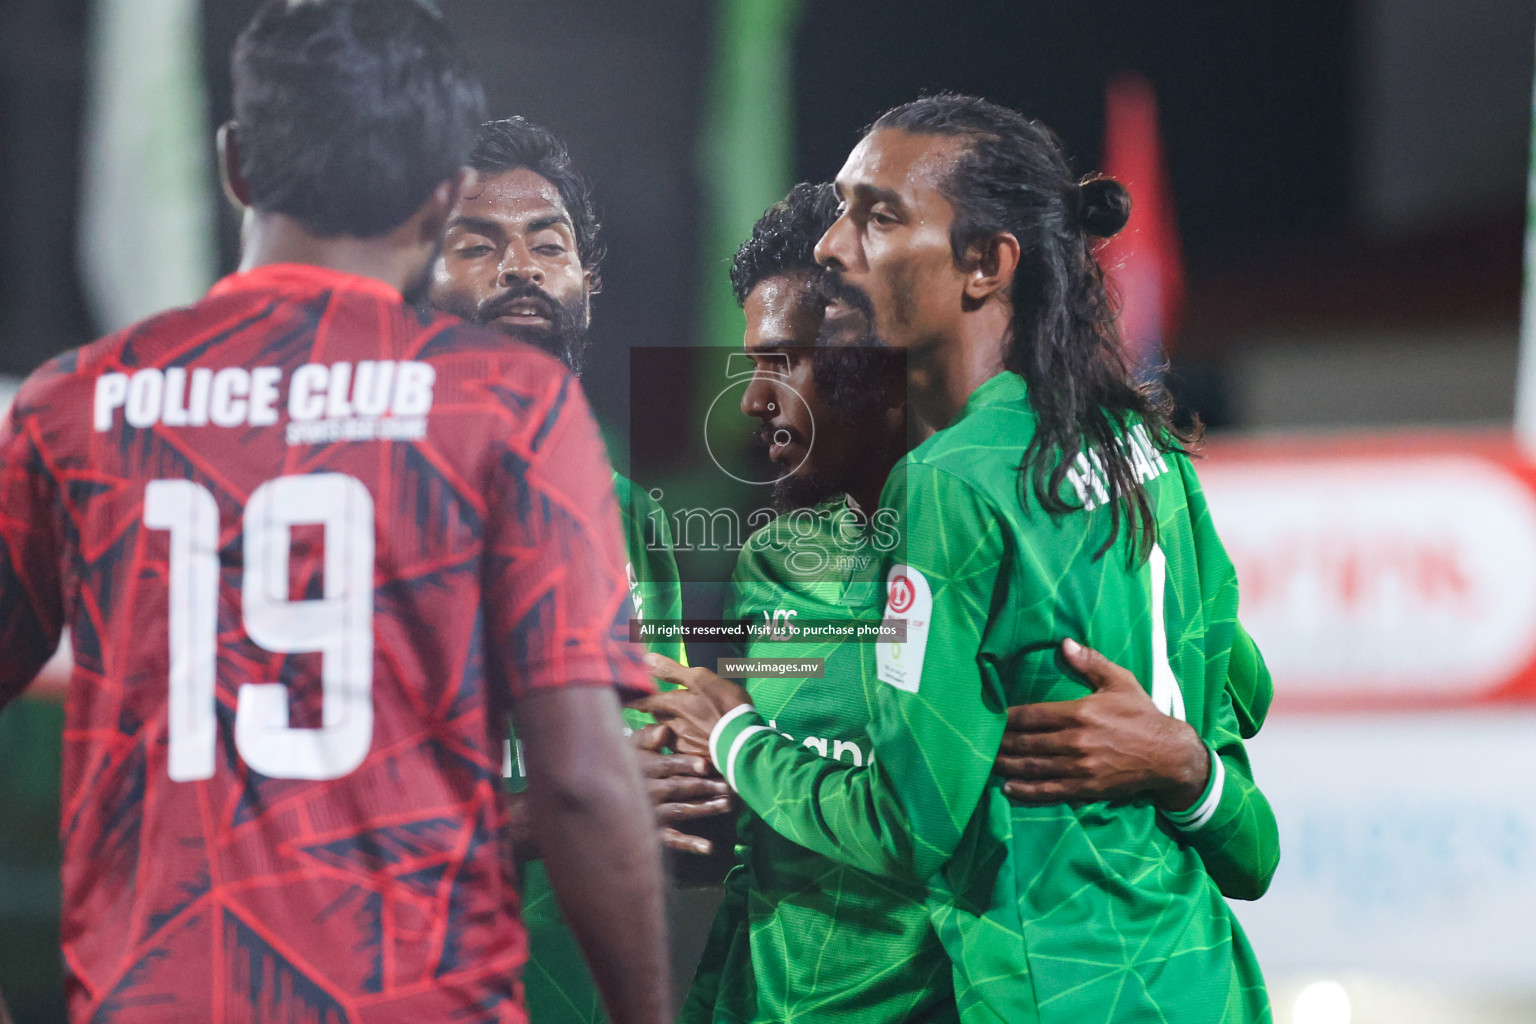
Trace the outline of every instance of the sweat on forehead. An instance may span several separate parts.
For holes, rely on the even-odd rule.
[[[478,172],[468,184],[462,196],[464,202],[489,204],[505,208],[530,209],[536,207],[541,209],[558,211],[568,222],[571,218],[564,200],[556,186],[546,178],[529,168],[516,168],[508,171],[496,172]]]
[[[784,286],[777,291],[777,299],[796,313],[819,313],[825,304],[824,296],[818,285],[819,271],[807,270],[795,270],[778,275],[773,278],[766,278],[759,284],[759,288],[771,281],[780,281]]]
[[[973,140],[964,136],[914,131],[898,128],[875,128],[865,136],[855,148],[836,181],[836,187],[846,200],[848,191],[873,191],[878,199],[883,192],[897,197],[912,186],[938,188],[948,179],[963,156],[971,147]]]
[[[576,168],[564,141],[548,130],[521,117],[512,117],[485,123],[480,126],[468,165],[483,178],[527,170],[550,184],[573,229],[577,250],[584,268],[591,274],[594,289],[600,289],[600,269],[606,249],[601,239],[601,227],[588,182]]]

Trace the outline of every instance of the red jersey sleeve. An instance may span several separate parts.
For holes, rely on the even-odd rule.
[[[61,573],[63,545],[60,510],[55,479],[29,429],[31,418],[27,412],[39,386],[30,381],[0,423],[0,708],[17,696],[31,681],[57,648],[64,615]]]
[[[640,647],[628,642],[629,599],[623,542],[611,470],[594,418],[576,379],[563,371],[531,384],[525,378],[506,389],[528,404],[531,415],[516,417],[510,436],[492,452],[488,487],[485,586],[489,659],[495,678],[517,699],[534,690],[579,685],[616,685],[623,700],[654,691],[640,661]]]

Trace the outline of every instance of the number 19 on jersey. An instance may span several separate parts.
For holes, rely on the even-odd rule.
[[[242,518],[243,566],[241,597],[243,626],[251,641],[271,652],[321,654],[322,728],[306,729],[289,726],[289,688],[273,681],[240,684],[235,715],[235,746],[250,768],[275,779],[330,780],[349,774],[364,761],[372,742],[374,511],[371,495],[360,481],[340,473],[279,477],[255,489]],[[200,781],[214,774],[217,736],[216,700],[220,525],[216,498],[207,488],[187,480],[158,480],[146,487],[144,521],[149,529],[169,531],[169,775],[173,781]],[[318,523],[324,530],[323,596],[310,600],[290,600],[291,527]]]

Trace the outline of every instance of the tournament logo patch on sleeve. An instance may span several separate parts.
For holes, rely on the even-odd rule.
[[[887,576],[887,598],[884,620],[905,620],[905,642],[880,642],[876,644],[877,677],[882,681],[904,691],[916,693],[919,689],[932,611],[932,592],[926,577],[918,570],[910,566],[898,564],[892,567]]]

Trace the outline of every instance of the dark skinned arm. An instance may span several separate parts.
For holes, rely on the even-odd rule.
[[[51,657],[57,659],[64,625],[63,535],[62,508],[53,471],[21,422],[20,413],[47,386],[37,380],[52,375],[46,370],[29,380],[7,414],[0,417],[0,710],[43,675],[52,688],[51,699],[62,699],[61,681],[67,686],[67,673],[43,672]]]
[[[669,725],[654,723],[636,731],[631,737],[644,781],[655,812],[663,846],[670,850],[701,856],[714,854],[714,845],[709,838],[686,831],[690,823],[727,814],[736,806],[728,787],[705,755],[666,752],[668,748],[676,748],[678,741]]]
[[[709,759],[709,734],[723,712],[750,701],[743,688],[700,667],[686,667],[650,653],[646,658],[650,669],[682,687],[631,701],[628,706],[653,715],[671,731],[673,748],[682,754]]]
[[[507,794],[509,831],[515,861],[521,874],[522,865],[533,860],[541,860],[542,856],[531,818],[531,811],[527,790]]]
[[[1171,824],[1194,849],[1224,896],[1257,900],[1267,888],[1278,862],[1278,833],[1272,809],[1252,779],[1229,697],[1225,692],[1212,746],[1207,746],[1189,725],[1162,714],[1130,673],[1090,649],[1063,647],[1068,661],[1094,685],[1096,693],[1081,700],[1010,708],[1009,731],[994,769],[1008,780],[1004,790],[1020,802],[1043,803],[1124,799],[1154,793]],[[651,669],[690,688],[659,701],[655,696],[634,704],[666,720],[676,733],[679,751],[707,751],[710,731],[723,714],[748,701],[744,690],[703,670],[653,665]],[[1220,759],[1223,791],[1210,817],[1197,826],[1179,820],[1181,812],[1209,797],[1213,749]]]
[[[29,696],[34,699],[41,699],[56,703],[62,703],[66,697],[73,666],[73,659],[68,630],[63,635],[58,649],[34,679],[29,690]]]
[[[670,1020],[663,878],[655,823],[631,746],[623,736],[618,697],[609,687],[576,686],[532,691],[516,702],[515,710],[528,765],[527,820],[543,854],[546,868],[563,914],[578,939],[613,1024],[658,1024]]]
[[[1021,802],[1041,804],[1065,801],[1124,800],[1150,793],[1166,811],[1184,811],[1198,800],[1210,777],[1210,754],[1197,732],[1189,724],[1161,713],[1133,674],[1093,650],[1069,640],[1061,648],[1068,663],[1084,677],[1095,692],[1078,700],[1011,706],[996,768],[1006,778],[1005,793]]]
[[[709,838],[684,831],[687,822],[729,813],[734,806],[729,789],[705,757],[666,753],[666,748],[674,746],[674,738],[669,727],[653,724],[630,734],[639,770],[654,811],[662,846],[673,851],[707,857],[715,851]],[[509,825],[517,865],[543,858],[532,822],[527,795],[525,791],[508,794]]]
[[[1230,695],[1224,692],[1209,746],[1188,724],[1162,714],[1131,673],[1092,650],[1069,641],[1062,646],[1065,658],[1093,687],[1094,693],[1079,700],[1012,707],[995,770],[1006,779],[1004,790],[1011,798],[1027,803],[1130,799],[1147,793],[1153,796],[1227,897],[1252,900],[1264,894],[1278,864],[1278,828],[1266,798],[1254,783]],[[1217,767],[1220,786],[1206,816],[1196,815],[1197,825],[1184,820],[1193,807],[1213,795],[1212,768]]]

